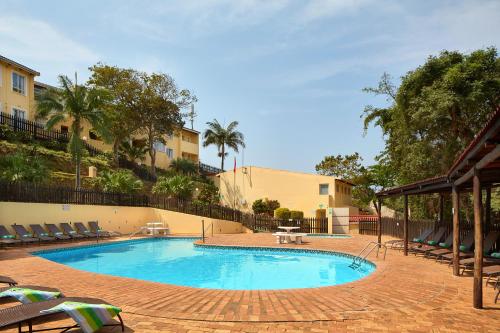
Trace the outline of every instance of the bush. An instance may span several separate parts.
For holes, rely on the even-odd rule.
[[[277,208],[274,212],[274,217],[280,219],[286,219],[284,220],[290,219],[290,210],[287,208]]]
[[[259,199],[252,204],[252,209],[255,215],[264,214],[266,214],[270,216],[273,216],[275,210],[279,208],[280,204],[277,200]]]
[[[197,173],[198,171],[198,166],[192,161],[188,159],[180,158],[178,158],[170,162],[170,168],[176,172],[176,173],[184,175],[193,175]]]
[[[200,203],[207,204],[219,204],[220,200],[220,196],[218,187],[215,185],[213,181],[209,180],[208,180],[204,182],[199,182],[197,185],[198,189],[197,198],[196,198]]]
[[[191,199],[194,189],[194,183],[190,177],[179,175],[171,177],[160,177],[152,188],[152,192],[156,194],[161,194],[182,199]]]
[[[49,172],[45,162],[37,153],[34,148],[30,153],[24,150],[20,150],[11,155],[2,156],[0,159],[0,179],[9,182],[22,182],[20,181],[38,183],[45,181],[49,177]]]
[[[93,185],[101,190],[106,192],[125,193],[130,194],[139,192],[143,187],[143,183],[138,179],[128,170],[119,170],[117,171],[106,171],[102,173],[102,175],[97,177],[93,179],[89,179],[89,183],[93,184]]]
[[[303,219],[304,215],[305,214],[301,211],[292,210],[291,212],[290,210],[290,218],[293,219]]]

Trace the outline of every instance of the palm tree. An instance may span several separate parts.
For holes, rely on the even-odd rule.
[[[224,170],[224,160],[227,155],[226,146],[232,149],[237,153],[240,146],[244,148],[245,147],[244,138],[243,134],[235,129],[238,125],[238,122],[236,121],[231,122],[225,129],[223,125],[221,125],[215,118],[213,122],[207,122],[208,127],[205,131],[203,135],[204,143],[203,141],[203,146],[206,147],[210,145],[214,145],[217,146],[218,152],[218,156],[221,157],[221,169]]]
[[[90,88],[86,86],[77,84],[77,77],[75,73],[75,84],[66,76],[61,75],[58,77],[61,88],[57,89],[49,89],[43,93],[37,103],[37,108],[38,116],[44,119],[48,117],[46,125],[47,129],[51,129],[57,124],[67,119],[72,119],[68,149],[71,154],[76,167],[76,188],[80,188],[80,167],[82,155],[82,151],[85,147],[84,143],[81,137],[82,126],[84,121],[88,122],[92,128],[102,136],[107,138],[103,108],[109,99],[109,94],[104,90],[96,88]]]
[[[198,168],[198,166],[192,161],[188,159],[182,158],[179,158],[172,160],[170,164],[170,168],[176,172],[176,173],[186,175],[193,175],[197,172]]]
[[[141,162],[145,160],[148,149],[146,145],[143,141],[139,141],[138,143],[134,144],[130,143],[130,141],[123,141],[119,147],[119,152],[124,156],[130,161],[132,162],[136,162],[137,160],[141,161]]]

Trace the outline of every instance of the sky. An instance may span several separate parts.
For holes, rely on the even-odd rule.
[[[261,0],[97,1],[44,1],[0,0],[0,54],[41,72],[37,80],[55,85],[59,74],[71,76],[76,72],[82,80],[89,77],[88,67],[98,62],[146,71],[167,73],[174,77],[179,87],[189,89],[197,96],[195,129],[202,132],[206,127],[206,122],[215,119],[226,124],[234,120],[239,122],[239,129],[245,136],[246,148],[238,154],[230,152],[226,165],[232,167],[234,155],[238,165],[242,164],[314,173],[314,166],[328,155],[360,153],[366,165],[370,165],[385,145],[379,128],[370,128],[364,136],[362,114],[365,105],[383,106],[387,103],[383,97],[365,94],[362,88],[376,85],[384,71],[393,76],[396,84],[401,76],[425,62],[426,58],[446,49],[467,52],[491,46],[498,47],[500,40],[500,0],[446,1],[422,0],[416,1],[354,0]],[[220,166],[215,147],[200,148],[200,159],[207,164]]]

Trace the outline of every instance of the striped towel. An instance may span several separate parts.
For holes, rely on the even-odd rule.
[[[68,315],[79,325],[83,332],[88,333],[94,333],[105,325],[110,323],[112,319],[122,311],[120,308],[111,305],[103,304],[92,304],[66,301],[48,310],[43,310],[39,313],[51,313],[64,312]]]
[[[61,292],[55,292],[36,290],[25,288],[13,287],[0,293],[0,298],[5,297],[14,297],[22,303],[26,304],[27,303],[33,303],[58,298],[63,296]]]

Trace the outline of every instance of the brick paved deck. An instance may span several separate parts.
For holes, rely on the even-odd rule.
[[[453,277],[447,265],[415,256],[405,257],[398,251],[389,250],[385,261],[371,256],[370,260],[377,264],[377,270],[369,276],[359,281],[337,286],[319,288],[272,291],[238,291],[197,289],[103,275],[80,271],[30,255],[29,252],[39,248],[31,247],[27,249],[16,249],[0,250],[0,275],[8,275],[25,284],[35,284],[59,287],[67,296],[79,296],[100,297],[124,309],[123,317],[130,332],[301,332],[402,332],[498,332],[500,327],[500,304],[493,304],[494,291],[491,287],[484,288],[485,310],[473,310],[472,305],[472,277]],[[349,239],[333,239],[307,238],[308,243],[301,245],[278,245],[304,248],[325,249],[357,254],[364,245],[375,238],[370,236],[356,236]],[[271,234],[242,234],[238,235],[220,235],[206,239],[208,244],[259,246],[278,246]],[[41,246],[45,249],[53,246]]]

